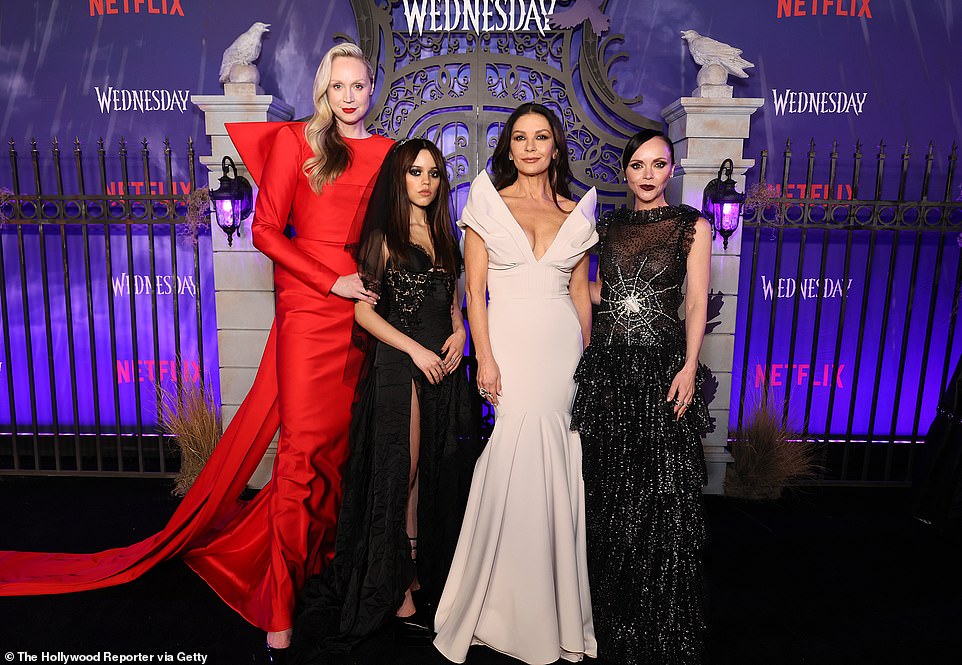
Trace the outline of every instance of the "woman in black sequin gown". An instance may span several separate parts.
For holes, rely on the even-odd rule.
[[[594,622],[601,660],[622,664],[683,664],[703,662],[703,586],[700,556],[706,534],[700,489],[707,480],[700,437],[711,425],[700,387],[704,373],[697,360],[705,331],[711,247],[709,224],[692,207],[667,205],[663,194],[673,167],[672,145],[663,134],[644,129],[630,140],[622,158],[635,209],[623,208],[604,214],[599,221],[599,287],[591,294],[598,307],[589,345],[576,372],[578,391],[573,410],[573,426],[581,432],[584,452],[588,561]],[[688,333],[677,313],[684,301]],[[687,295],[681,292],[687,274]]]
[[[380,295],[377,307],[358,301],[355,320],[376,339],[368,354],[369,368],[360,382],[351,425],[351,450],[343,482],[344,498],[339,518],[334,559],[322,574],[309,581],[303,593],[290,656],[295,663],[321,663],[332,653],[346,651],[394,617],[410,617],[416,611],[411,592],[420,589],[419,598],[436,601],[442,589],[458,535],[472,469],[478,455],[467,380],[461,364],[466,335],[456,285],[461,263],[449,212],[449,188],[444,159],[434,144],[422,138],[397,142],[388,153],[371,197],[357,255],[359,272],[367,288]]]

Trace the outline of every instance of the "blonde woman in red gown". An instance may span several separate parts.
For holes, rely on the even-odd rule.
[[[205,468],[163,531],[133,546],[91,554],[0,552],[0,595],[51,594],[105,587],[132,580],[159,562],[181,556],[232,607],[249,621],[268,632],[268,646],[283,649],[290,641],[295,595],[308,577],[319,572],[332,551],[334,527],[340,500],[340,473],[347,456],[350,409],[362,358],[351,344],[355,300],[376,303],[376,295],[363,287],[351,252],[376,174],[392,141],[368,134],[363,123],[373,92],[373,69],[355,45],[334,46],[321,61],[314,84],[315,115],[305,123],[241,123],[228,126],[228,132],[260,189],[252,229],[254,245],[275,262],[276,318],[253,386]],[[271,480],[250,503],[238,504],[237,499],[279,427],[280,437]],[[283,232],[290,222],[296,235],[289,239]]]

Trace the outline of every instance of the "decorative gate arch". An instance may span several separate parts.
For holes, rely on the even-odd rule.
[[[379,69],[380,92],[370,114],[372,130],[393,137],[423,136],[434,141],[444,152],[459,205],[464,199],[468,183],[487,165],[505,119],[516,106],[533,100],[555,110],[565,128],[576,197],[595,186],[603,209],[624,201],[625,186],[619,182],[621,148],[632,133],[643,127],[660,128],[662,123],[637,114],[629,107],[642,99],[623,99],[614,91],[610,67],[627,56],[620,54],[604,60],[607,49],[623,41],[623,35],[609,35],[600,40],[586,25],[580,30],[551,30],[545,33],[450,31],[420,34],[406,30],[402,0],[351,0],[357,22],[360,46]]]

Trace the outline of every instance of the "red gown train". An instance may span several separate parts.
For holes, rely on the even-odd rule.
[[[252,228],[254,245],[274,261],[276,316],[254,384],[199,477],[162,531],[132,546],[90,554],[0,552],[0,595],[37,595],[89,590],[131,581],[160,562],[181,556],[225,601],[251,623],[269,632],[290,629],[296,592],[332,553],[334,529],[340,498],[340,472],[347,456],[350,409],[362,358],[352,346],[353,302],[329,293],[338,276],[356,272],[356,264],[346,245],[355,242],[373,182],[392,141],[376,135],[366,139],[344,139],[352,153],[351,166],[318,196],[311,189],[301,166],[311,153],[300,123],[240,123],[228,126],[229,134],[260,189]],[[280,435],[271,481],[248,503],[237,500],[279,427]],[[296,229],[292,240],[283,232],[289,221]]]

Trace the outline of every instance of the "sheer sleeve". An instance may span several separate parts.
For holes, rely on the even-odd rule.
[[[387,253],[383,230],[379,229],[373,229],[362,235],[356,254],[358,271],[366,289],[381,295],[382,280],[386,263]]]
[[[702,215],[699,211],[689,206],[680,206],[680,213],[677,220],[679,236],[678,249],[680,257],[687,257],[689,253],[694,240],[697,219]]]
[[[597,221],[596,230],[598,237],[598,241],[594,249],[595,253],[600,254],[607,239],[609,226],[613,215],[613,211],[609,210],[603,213]]]
[[[301,172],[301,142],[294,127],[285,127],[278,132],[264,167],[257,199],[254,219],[251,226],[253,245],[277,264],[322,294],[327,296],[340,275],[332,269],[299,249],[284,233],[291,212],[294,195]]]
[[[372,188],[370,198],[366,207],[361,228],[358,244],[354,250],[354,255],[358,268],[358,272],[366,288],[380,295],[382,294],[382,282],[388,254],[386,244],[386,236],[385,227],[390,208],[391,176],[394,171],[394,161],[397,152],[392,148],[387,154]]]

